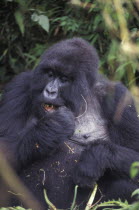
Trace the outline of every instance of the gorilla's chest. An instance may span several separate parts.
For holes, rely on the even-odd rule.
[[[79,148],[77,144],[76,146],[76,141],[80,144],[85,146],[89,144],[89,143],[93,143],[93,141],[100,139],[106,140],[107,138],[108,140],[107,123],[102,116],[99,109],[94,107],[94,109],[88,108],[88,109],[83,115],[79,116],[76,118],[75,127],[75,131],[73,137],[71,137],[71,140],[75,141],[75,143],[76,153],[78,149],[80,153],[80,146]]]

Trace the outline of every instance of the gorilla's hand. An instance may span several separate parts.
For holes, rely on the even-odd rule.
[[[109,142],[105,142],[99,139],[97,139],[96,143],[95,141],[91,144],[88,145],[81,155],[80,160],[74,171],[73,178],[74,182],[77,184],[81,187],[88,187],[92,188],[94,185],[104,173],[106,168],[109,168],[109,153],[110,153],[108,147],[112,148],[109,146]],[[110,160],[112,159],[110,155]]]
[[[72,112],[67,108],[63,106],[64,107],[57,108],[59,109],[54,112],[49,114],[48,112],[47,117],[48,118],[44,118],[40,123],[43,127],[43,123],[48,129],[49,127],[49,132],[53,133],[55,136],[55,140],[61,142],[63,140],[65,140],[73,135],[75,128],[75,118]]]
[[[74,183],[80,187],[85,188],[93,188],[95,184],[96,180],[96,179],[88,174],[88,171],[86,171],[86,167],[85,167],[84,163],[79,163],[76,167],[74,171],[73,178]]]
[[[18,151],[18,158],[17,156],[18,161],[24,165],[28,162],[33,162],[31,161],[37,160],[47,155],[50,155],[54,150],[58,148],[58,147],[61,142],[66,140],[73,134],[74,130],[75,123],[74,116],[70,110],[69,110],[65,107],[61,107],[52,113],[48,113],[45,117],[40,120],[36,120],[38,119],[32,117],[32,119],[28,122],[26,126],[20,134],[19,133],[18,140],[18,149],[14,148]]]

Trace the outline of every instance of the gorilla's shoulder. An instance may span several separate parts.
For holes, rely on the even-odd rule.
[[[123,83],[119,81],[111,81],[101,75],[99,75],[99,77],[97,81],[94,86],[94,90],[97,96],[102,98],[103,97],[107,97],[105,96],[111,95],[116,96],[118,93],[118,97],[120,97],[124,94],[126,93],[130,94],[130,93]]]

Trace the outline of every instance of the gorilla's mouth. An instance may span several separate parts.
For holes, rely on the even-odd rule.
[[[58,106],[51,104],[45,104],[47,103],[43,104],[43,107],[45,111],[49,112],[53,112],[57,110],[58,108]]]

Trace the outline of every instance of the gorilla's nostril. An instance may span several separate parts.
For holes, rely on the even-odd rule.
[[[86,134],[82,136],[85,138],[86,139],[90,137],[90,134]]]

